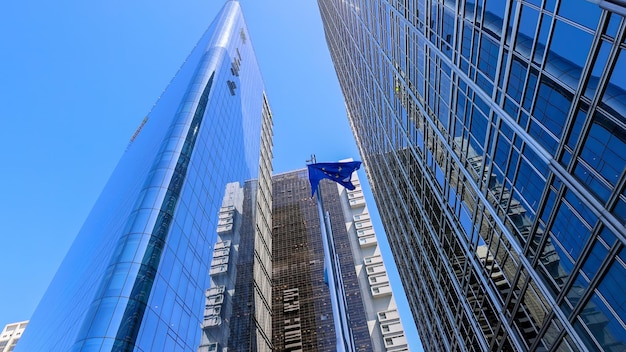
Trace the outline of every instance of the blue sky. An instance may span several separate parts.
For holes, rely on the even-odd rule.
[[[2,167],[3,196],[0,205],[0,234],[3,244],[0,250],[0,266],[3,270],[0,298],[0,325],[29,318],[134,132],[220,8],[224,1],[98,0],[91,1],[63,0],[52,2],[22,0],[1,3],[0,8],[0,160]],[[352,157],[360,160],[345,114],[343,99],[328,52],[316,2],[276,0],[258,1],[241,1],[264,80],[274,118],[274,172],[282,172],[304,167],[311,154],[317,154],[317,161],[331,161]],[[417,334],[406,305],[400,297],[401,284],[394,273],[396,297],[403,313],[403,322],[413,350],[418,350]],[[389,271],[393,270],[391,253],[387,250],[384,254]],[[378,235],[383,238],[383,227],[376,222]],[[369,207],[374,208],[374,201],[367,191]],[[365,173],[361,170],[359,176],[364,181]]]

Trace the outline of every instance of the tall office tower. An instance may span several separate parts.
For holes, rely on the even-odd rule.
[[[20,322],[12,323],[6,325],[0,334],[0,352],[11,352],[14,350],[17,343],[20,339],[25,329],[28,324],[28,321],[24,321]]]
[[[325,277],[324,259],[319,216],[316,200],[312,199],[307,170],[303,169],[273,176],[273,277],[274,283],[273,300],[273,338],[275,349],[283,351],[336,351],[336,338],[333,312],[330,300],[330,293]],[[357,351],[408,351],[407,343],[381,255],[356,172],[352,179],[356,189],[350,192],[334,182],[322,181],[317,192],[322,191],[325,210],[329,213],[336,253],[339,258],[346,298],[348,316]]]
[[[495,0],[372,0],[358,1],[318,0],[326,36],[346,102],[349,117],[408,298],[425,349],[432,351],[591,350],[622,351],[626,350],[626,249],[626,153],[626,8],[623,1]]]
[[[223,207],[236,202],[240,222],[254,225],[244,236],[254,236],[252,272],[246,306],[251,350],[268,350],[271,346],[271,258],[271,154],[272,122],[261,76],[238,1],[228,1],[141,125],[90,214],[37,309],[17,349],[23,351],[194,351],[210,350],[232,333],[221,333],[209,328],[207,297],[214,288],[213,272],[223,256],[217,249],[227,241],[220,227],[226,216]],[[232,297],[237,296],[236,283],[222,283]],[[224,329],[234,328],[237,319],[232,317]],[[238,265],[231,261],[228,270]],[[231,254],[238,249],[231,245]],[[234,194],[242,189],[243,196]]]

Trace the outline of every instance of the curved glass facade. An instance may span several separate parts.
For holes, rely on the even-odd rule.
[[[425,350],[449,351],[576,350],[623,351],[626,347],[626,285],[626,229],[626,64],[626,9],[617,2],[515,0],[511,1],[473,0],[357,0],[345,1],[319,0],[327,40],[346,100],[348,113]]]
[[[36,311],[16,351],[198,351],[201,341],[206,344],[210,337],[202,328],[205,317],[206,291],[212,287],[210,274],[222,202],[230,184],[244,185],[252,180],[260,186],[252,188],[248,216],[259,223],[252,235],[271,242],[271,180],[271,118],[259,69],[238,2],[228,1],[134,135],[128,148],[98,200]],[[260,260],[255,269],[255,303],[252,313],[262,317],[271,315],[271,277],[257,272],[272,272],[269,251],[255,245],[254,250]],[[258,318],[252,331],[260,331],[266,338],[260,338],[255,347],[271,345],[271,323]]]

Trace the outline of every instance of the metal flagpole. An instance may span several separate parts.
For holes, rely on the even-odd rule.
[[[335,250],[332,230],[329,213],[324,210],[321,188],[319,186],[316,191],[318,212],[320,220],[320,227],[324,253],[324,267],[331,298],[331,303],[336,334],[336,346],[338,352],[354,352],[356,351],[351,327],[347,309],[347,304],[339,260]],[[307,160],[307,162],[317,163],[313,154],[311,160]]]

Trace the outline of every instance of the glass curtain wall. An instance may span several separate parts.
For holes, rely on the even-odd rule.
[[[561,1],[435,0],[318,0],[327,40],[346,101],[348,116],[352,126],[424,347],[429,350],[592,350],[623,351],[626,347],[626,285],[626,229],[626,33],[625,8],[616,2]]]

